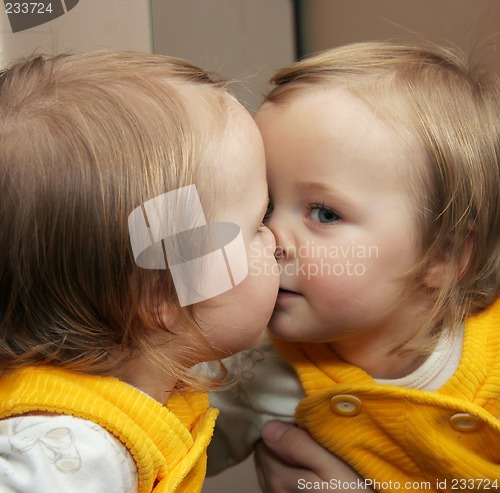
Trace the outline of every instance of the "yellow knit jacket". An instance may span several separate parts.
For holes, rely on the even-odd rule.
[[[349,464],[364,478],[371,479],[379,491],[392,491],[420,481],[421,487],[413,486],[414,491],[424,488],[429,491],[460,489],[481,490],[500,488],[500,300],[491,307],[466,321],[463,352],[459,367],[447,383],[435,392],[424,391],[377,384],[368,374],[338,358],[326,345],[275,341],[279,351],[297,372],[306,394],[296,409],[296,423],[307,430],[318,442]]]
[[[71,415],[95,422],[117,437],[129,450],[135,461],[138,473],[138,493],[192,492],[201,492],[206,470],[206,449],[211,439],[218,410],[208,408],[208,397],[204,394],[171,394],[168,403],[168,408],[132,387],[112,377],[87,376],[49,367],[27,367],[3,375],[0,379],[0,419],[29,412],[44,411]]]

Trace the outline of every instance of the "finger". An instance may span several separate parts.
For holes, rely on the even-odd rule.
[[[331,468],[332,458],[332,454],[320,445],[304,430],[292,425],[278,421],[271,421],[264,426],[262,433],[262,438],[269,449],[282,461],[294,466],[313,471],[320,476],[326,476]]]
[[[306,480],[314,481],[320,479],[309,471],[292,466],[284,462],[269,449],[263,442],[259,442],[255,449],[254,459],[257,473],[258,482],[263,492],[268,493],[296,493],[299,484]]]

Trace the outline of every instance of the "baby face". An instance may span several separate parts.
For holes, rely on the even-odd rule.
[[[265,143],[269,188],[273,209],[268,225],[275,236],[279,252],[280,289],[270,328],[277,335],[288,340],[314,342],[338,342],[349,347],[370,340],[387,340],[392,344],[407,337],[414,329],[411,320],[423,301],[405,299],[407,281],[403,277],[420,259],[416,229],[416,208],[404,179],[411,169],[408,163],[421,165],[419,154],[402,143],[395,131],[381,121],[362,103],[345,90],[336,87],[294,94],[288,101],[264,105],[255,117]]]
[[[221,147],[221,159],[208,170],[210,177],[220,188],[222,199],[216,201],[219,205],[211,220],[232,223],[239,226],[244,240],[248,267],[248,274],[242,282],[219,296],[196,305],[195,313],[207,339],[223,356],[251,347],[257,343],[267,326],[274,307],[279,286],[279,274],[274,256],[275,242],[273,234],[262,223],[268,204],[268,193],[263,142],[257,127],[249,113],[241,106],[234,102],[230,117]]]

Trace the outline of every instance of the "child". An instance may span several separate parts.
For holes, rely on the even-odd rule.
[[[330,50],[281,70],[272,80],[276,85],[255,117],[264,139],[272,209],[267,223],[276,238],[281,279],[277,303],[269,325],[276,348],[300,379],[300,389],[295,388],[287,368],[273,369],[280,362],[267,347],[246,354],[253,367],[247,370],[238,395],[226,404],[213,397],[221,409],[221,433],[227,441],[234,440],[234,454],[239,461],[249,450],[224,428],[231,419],[252,421],[251,411],[261,413],[246,437],[251,444],[258,439],[257,431],[266,419],[290,417],[333,455],[329,478],[382,491],[405,489],[450,490],[465,484],[472,489],[500,487],[500,306],[498,302],[500,249],[500,84],[498,76],[470,66],[462,55],[440,47],[370,42]],[[228,466],[235,458],[215,456],[209,458]],[[288,390],[280,404],[280,389]],[[250,407],[246,415],[237,405]]]
[[[206,465],[206,450],[218,411],[208,408],[208,398],[202,391],[220,386],[223,378],[208,378],[189,369],[199,362],[216,360],[257,343],[272,313],[279,280],[273,269],[274,237],[261,223],[268,199],[262,139],[250,115],[230,96],[223,84],[187,62],[149,54],[98,52],[45,58],[39,55],[18,63],[0,73],[1,252],[0,261],[0,490],[22,492],[200,492]],[[198,225],[200,219],[236,227],[244,253],[230,265],[243,261],[234,289],[222,289],[183,308],[173,283],[173,268],[141,268],[142,256],[132,248],[141,238],[131,217],[168,196],[171,206],[159,220],[161,226]],[[152,215],[147,225],[141,217],[147,235],[154,229]],[[199,277],[204,278],[204,264],[200,261]]]

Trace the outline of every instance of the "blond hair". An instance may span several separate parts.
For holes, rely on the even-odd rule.
[[[0,255],[0,371],[31,364],[51,364],[86,373],[119,375],[128,358],[138,350],[160,370],[192,386],[208,384],[187,373],[189,362],[214,359],[214,354],[197,325],[192,307],[180,308],[169,271],[142,270],[134,264],[126,218],[133,210],[154,196],[195,183],[203,166],[218,159],[216,142],[220,142],[227,123],[228,94],[225,84],[201,69],[181,60],[161,56],[128,52],[93,52],[51,57],[35,56],[15,64],[0,74],[0,194],[2,198]],[[160,306],[164,299],[173,308],[181,329],[171,336],[185,341],[183,355],[172,355],[167,348],[154,347],[153,335],[157,329],[171,331],[164,324]],[[219,194],[207,177],[205,181],[197,184],[208,219]]]
[[[432,291],[434,307],[424,319],[422,330],[434,332],[443,327],[455,328],[468,316],[487,308],[499,294],[500,173],[499,168],[500,144],[500,77],[470,63],[465,55],[457,50],[425,43],[421,44],[382,42],[368,42],[351,44],[323,52],[281,70],[271,79],[275,85],[264,104],[284,104],[306,90],[318,90],[339,86],[348,90],[400,134],[411,138],[405,142],[417,142],[425,157],[425,169],[411,169],[409,186],[416,202],[422,260],[408,276],[415,290],[423,288],[425,273],[435,260],[444,260],[445,269],[440,287]],[[473,246],[469,261],[463,262],[468,258],[471,242]],[[401,165],[408,170],[407,162]]]

